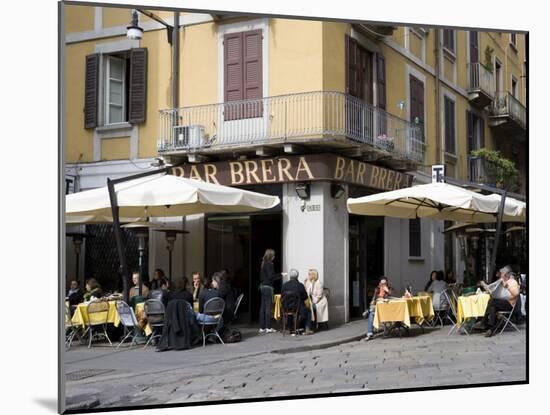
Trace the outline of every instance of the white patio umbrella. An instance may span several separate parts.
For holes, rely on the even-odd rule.
[[[396,217],[406,219],[428,217],[434,219],[481,223],[488,222],[495,222],[500,204],[500,197],[486,196],[460,187],[445,183],[430,183],[367,196],[358,198],[351,198],[347,200],[348,212],[363,215]],[[521,211],[513,203],[505,202],[504,221],[516,221],[521,220]]]
[[[113,221],[112,216],[94,215],[87,215],[81,216],[71,215],[65,217],[65,221],[67,225],[74,225],[95,224],[99,224],[112,223]],[[119,220],[122,223],[128,223],[140,221],[144,220],[146,218],[132,218],[120,217]]]
[[[236,188],[218,185],[171,175],[164,174],[145,177],[124,182],[115,185],[120,218],[133,218],[183,216],[192,214],[213,212],[220,213],[247,212],[269,209],[279,204],[279,197],[266,195]],[[95,219],[112,218],[108,186],[66,195],[66,214],[68,221],[73,217],[82,217]]]

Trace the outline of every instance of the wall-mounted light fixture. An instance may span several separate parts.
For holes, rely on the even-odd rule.
[[[305,200],[309,199],[310,195],[310,184],[308,183],[298,183],[295,185],[295,189],[297,194],[300,199]]]
[[[336,183],[332,183],[331,186],[331,194],[332,198],[337,199],[341,198],[344,195],[345,191],[345,187],[340,184]]]
[[[131,26],[127,26],[127,37],[130,39],[137,40],[141,40],[143,36],[144,31],[143,30],[139,25],[138,18],[138,14],[137,10],[133,10],[132,13],[132,19],[130,25]]]

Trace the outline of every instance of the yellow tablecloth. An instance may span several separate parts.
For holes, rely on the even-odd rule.
[[[398,322],[403,323],[406,327],[410,327],[410,319],[409,308],[406,299],[400,299],[398,300],[392,300],[388,302],[379,302],[376,304],[375,313],[373,324],[376,329],[379,328],[381,323],[394,322]]]
[[[414,317],[417,324],[422,324],[426,320],[430,320],[434,318],[434,313],[432,301],[432,297],[429,295],[420,295],[407,299],[408,308],[410,317]]]
[[[484,293],[484,294],[466,296],[462,296],[458,297],[457,306],[457,324],[461,324],[466,318],[479,317],[484,316],[490,298],[489,294]]]
[[[375,314],[373,323],[374,327],[378,329],[381,323],[394,322],[399,322],[403,324],[407,327],[411,327],[410,318],[415,318],[417,324],[421,324],[426,320],[430,320],[434,317],[434,313],[431,296],[416,296],[406,299],[398,299],[387,302],[380,302],[376,304]]]
[[[275,294],[274,296],[273,317],[276,321],[281,319],[281,295],[279,294]],[[310,311],[312,315],[312,321],[315,321],[315,313],[313,312],[311,300],[309,298],[305,300],[305,304],[308,308]]]
[[[85,326],[89,325],[89,320],[87,310],[87,304],[81,302],[77,307],[73,316],[71,320],[73,325],[81,326]],[[109,309],[107,313],[107,323],[113,323],[117,328],[120,323],[120,318],[116,309],[116,301],[108,301]]]

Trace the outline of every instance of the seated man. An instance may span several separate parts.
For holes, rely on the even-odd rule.
[[[485,335],[487,337],[493,336],[496,325],[497,311],[511,311],[513,308],[519,296],[519,285],[516,280],[512,276],[512,270],[510,266],[506,266],[499,270],[499,279],[493,283],[489,285],[482,281],[480,284],[483,288],[491,293],[491,298],[489,301],[484,317],[477,327],[486,330]]]
[[[129,293],[129,298],[131,302],[134,297],[135,297],[139,295],[139,290],[140,276],[138,271],[134,271],[132,274],[132,281],[134,285],[134,286],[130,288]],[[149,293],[149,289],[146,285],[142,284],[142,292],[141,296],[143,297],[147,297]]]
[[[211,285],[209,288],[202,291],[199,296],[199,311],[197,317],[197,322],[214,322],[218,320],[217,316],[213,316],[204,314],[204,306],[207,301],[213,298],[220,297],[219,288],[221,277],[217,272],[213,274],[212,279]]]
[[[66,300],[69,303],[69,307],[71,318],[77,306],[84,301],[84,294],[80,288],[78,280],[72,280],[70,284],[69,290],[66,296]]]
[[[282,286],[281,291],[281,304],[285,307],[285,298],[290,294],[297,294],[301,302],[299,309],[299,315],[304,322],[305,330],[305,335],[313,334],[313,331],[311,329],[311,310],[306,306],[305,306],[304,302],[308,297],[306,290],[304,286],[298,279],[299,274],[297,270],[291,269],[289,273],[289,281],[285,282]]]
[[[77,280],[72,280],[70,283],[70,287],[68,291],[66,296],[66,300],[68,301],[70,306],[75,306],[83,302],[83,296],[84,294],[80,288],[79,283]]]

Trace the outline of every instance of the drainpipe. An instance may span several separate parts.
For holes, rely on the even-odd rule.
[[[174,19],[172,33],[172,99],[172,108],[176,110],[179,106],[179,88],[178,90],[179,82],[179,13],[174,11]]]
[[[435,113],[436,129],[435,139],[436,157],[436,164],[443,164],[444,160],[442,156],[443,151],[441,130],[440,103],[440,56],[441,52],[440,37],[440,29],[436,29],[435,32],[435,103],[436,109]]]

